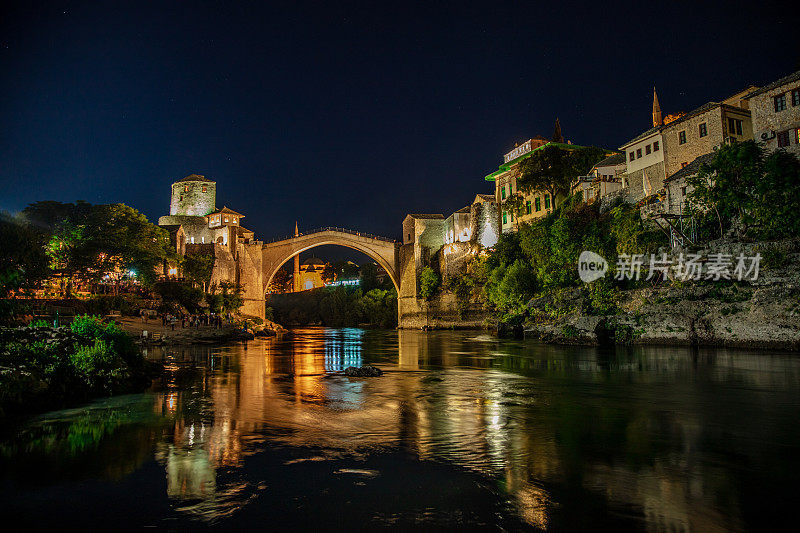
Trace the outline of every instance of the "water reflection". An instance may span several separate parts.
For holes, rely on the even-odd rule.
[[[792,355],[646,347],[612,351],[589,348],[569,348],[495,339],[474,333],[319,329],[296,330],[294,336],[225,347],[192,347],[150,351],[149,357],[164,361],[167,371],[149,394],[96,403],[87,418],[61,412],[37,419],[4,440],[1,450],[12,509],[26,510],[26,503],[11,493],[16,486],[33,483],[40,490],[63,483],[65,478],[114,479],[122,492],[140,470],[155,484],[158,476],[147,467],[148,454],[166,477],[166,487],[149,494],[154,509],[166,496],[170,506],[162,518],[191,517],[226,524],[268,512],[287,520],[323,521],[326,506],[371,497],[366,488],[394,497],[377,498],[358,520],[379,524],[478,525],[508,519],[503,528],[593,528],[603,526],[683,530],[752,529],[779,518],[797,495],[792,475],[799,463],[800,359]],[[378,379],[351,379],[339,374],[345,367],[376,363],[387,373]],[[63,468],[42,476],[32,458],[54,464],[74,464],[67,477]],[[75,447],[77,427],[93,426],[93,438]],[[428,485],[441,476],[435,493],[403,488],[410,482]],[[99,469],[83,466],[89,454],[105,466]],[[278,492],[284,499],[259,497]]]

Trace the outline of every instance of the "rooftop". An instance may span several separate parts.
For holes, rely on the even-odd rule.
[[[698,157],[686,166],[677,171],[665,179],[665,183],[694,175],[698,172],[701,165],[708,163],[713,159],[714,153],[704,154]]]
[[[444,219],[444,216],[441,214],[409,214],[406,216],[418,219]]]
[[[626,163],[626,158],[624,153],[616,153],[602,160],[594,165],[595,168],[599,167],[612,166]]]
[[[209,179],[202,175],[196,174],[192,174],[177,181],[176,183],[185,182],[200,182],[215,183],[213,180]]]
[[[529,152],[517,158],[502,164],[498,167],[498,170],[484,177],[485,181],[494,181],[497,176],[506,172],[522,161],[530,157],[537,152],[551,146],[553,146],[567,150],[573,150],[586,148],[586,146],[577,145],[565,143],[549,142],[548,143],[533,149]]]
[[[207,216],[210,216],[216,214],[228,214],[235,215],[241,218],[245,216],[224,206],[223,208],[208,214]]]
[[[620,147],[620,151],[631,145],[652,135],[657,133],[661,131],[662,126],[656,126],[646,131],[630,140],[621,146]]]
[[[798,81],[800,81],[800,70],[775,81],[750,93],[743,98],[748,99],[766,92],[770,91],[783,85]]]

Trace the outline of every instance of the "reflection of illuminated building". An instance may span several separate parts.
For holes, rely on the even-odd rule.
[[[328,372],[336,372],[341,371],[348,367],[353,366],[360,367],[362,363],[361,344],[364,331],[360,329],[350,328],[338,330],[330,330],[330,334],[326,335],[325,350],[325,370]]]

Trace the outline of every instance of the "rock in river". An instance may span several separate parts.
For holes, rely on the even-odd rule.
[[[370,366],[355,367],[351,366],[346,368],[343,373],[347,376],[356,377],[370,377],[379,376],[383,374],[382,370],[376,367]]]

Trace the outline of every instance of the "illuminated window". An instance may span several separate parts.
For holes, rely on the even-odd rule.
[[[507,215],[506,211],[503,211],[502,220],[503,220],[503,224],[507,224]]]
[[[800,88],[796,89],[793,89],[791,92],[792,97],[791,98],[793,107],[800,106]]]
[[[651,146],[649,143],[645,148],[645,155],[649,155],[651,152]]]
[[[207,192],[207,186],[203,186],[202,188],[202,192],[205,193]]]
[[[184,187],[184,192],[188,192],[189,191],[189,187],[190,186],[186,185]]]
[[[778,147],[785,147],[789,146],[789,131],[787,130],[788,131],[778,132],[777,137]]]
[[[545,209],[550,209],[550,204],[551,204],[549,195],[545,195],[544,198]]]
[[[699,135],[701,138],[707,136],[707,125],[706,123],[702,123],[700,124],[699,125]]]
[[[237,218],[234,217],[232,221],[233,221],[234,225],[235,224],[237,223]]]
[[[636,156],[637,158],[641,158],[642,156],[642,149],[640,148],[636,150]]]
[[[795,144],[800,144],[800,128],[796,128],[794,131],[794,134]]]
[[[531,201],[526,201],[526,214],[528,214],[528,215],[532,213],[532,208]]]
[[[225,217],[224,220],[225,223],[228,223],[229,222],[229,218],[227,217]]]
[[[503,201],[506,197],[506,189],[504,184],[501,189],[501,199],[503,199]]]
[[[629,154],[629,161],[634,161],[635,159],[635,152],[631,151]]]
[[[781,94],[774,97],[774,108],[775,112],[779,112],[786,109],[786,93]]]
[[[541,199],[540,197],[536,197],[535,200],[535,211],[537,212],[541,211]]]
[[[659,141],[655,141],[653,144],[653,152],[659,151]]]
[[[686,134],[685,130],[679,132],[679,144],[681,145],[686,143]]]

